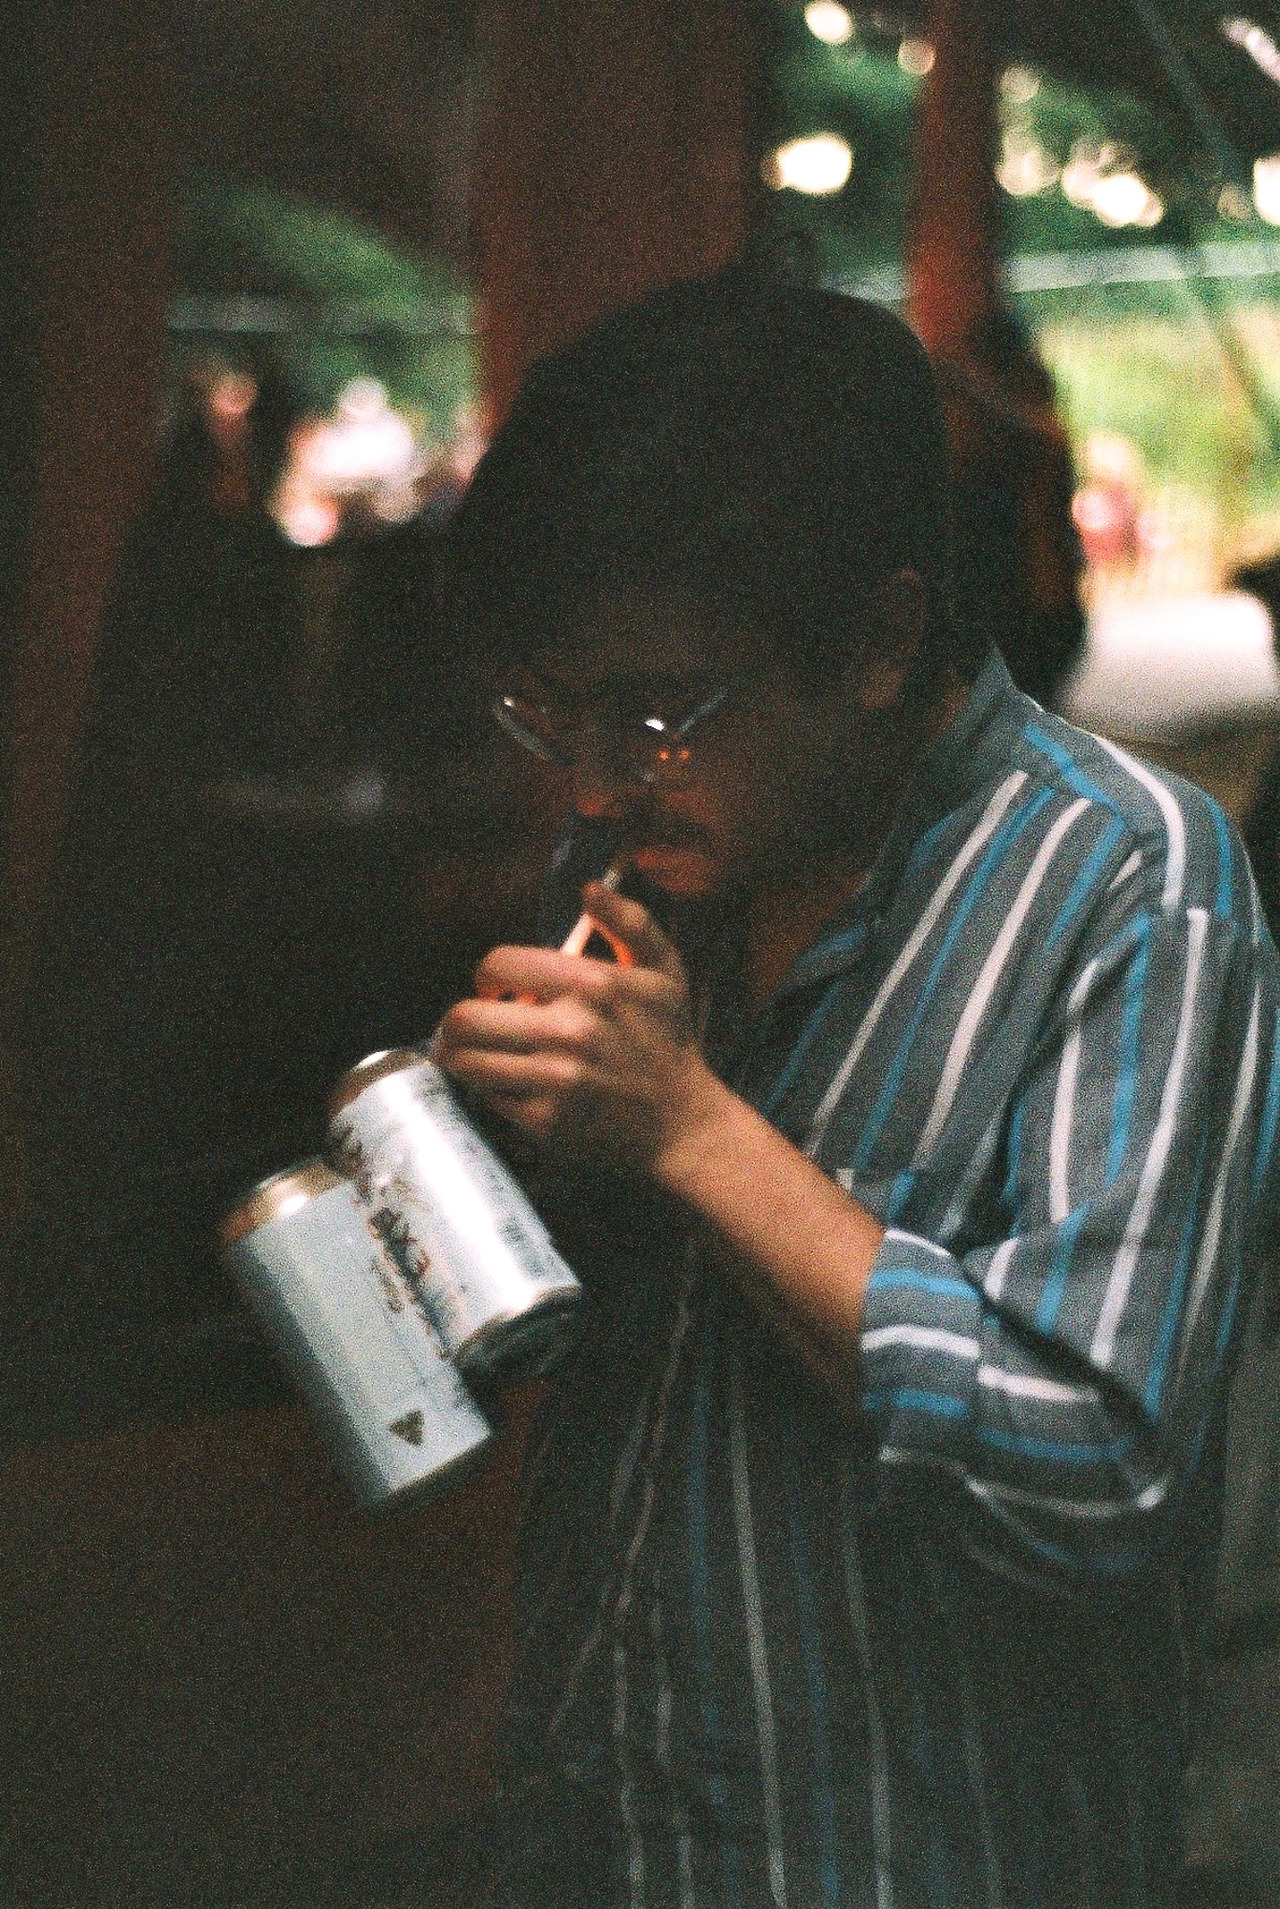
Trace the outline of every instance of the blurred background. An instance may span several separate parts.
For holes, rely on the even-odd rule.
[[[1244,15],[1198,0],[928,0],[875,9],[822,0],[383,1],[360,10],[312,0],[30,0],[0,27],[2,177],[0,567],[5,941],[0,956],[0,1181],[4,1218],[0,1597],[15,1671],[3,1720],[0,1896],[16,1902],[469,1902],[479,1897],[521,1407],[490,1473],[442,1503],[377,1524],[351,1506],[210,1245],[219,1213],[247,1183],[317,1147],[326,1089],[362,1053],[423,1034],[495,938],[527,934],[555,814],[483,720],[482,669],[440,611],[441,532],[529,362],[634,296],[758,245],[831,286],[900,308],[935,355],[951,428],[962,608],[994,630],[1020,682],[1045,703],[1203,781],[1245,826],[1268,907],[1280,910],[1280,673],[1280,16],[1272,0]],[[1260,1316],[1241,1373],[1227,1549],[1191,1806],[1190,1902],[1280,1900],[1280,1567],[1275,1335]]]

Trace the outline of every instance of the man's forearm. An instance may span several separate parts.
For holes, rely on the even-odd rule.
[[[653,1177],[704,1222],[724,1249],[737,1276],[789,1338],[788,1323],[799,1336],[800,1348],[822,1378],[847,1396],[855,1385],[864,1291],[884,1235],[883,1227],[745,1101],[717,1081],[699,1118],[656,1157]]]

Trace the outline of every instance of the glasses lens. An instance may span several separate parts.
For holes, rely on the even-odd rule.
[[[514,689],[498,692],[491,705],[492,714],[502,727],[521,745],[545,760],[563,763],[567,758],[564,740],[563,725],[549,706]]]
[[[686,784],[695,771],[693,732],[731,698],[737,684],[719,688],[679,719],[664,717],[610,696],[589,704],[570,704],[550,693],[532,692],[518,681],[497,693],[491,706],[495,719],[523,746],[542,759],[565,766],[592,762],[598,769],[606,764],[644,783],[671,787]]]

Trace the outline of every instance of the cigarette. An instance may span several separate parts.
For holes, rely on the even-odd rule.
[[[583,953],[591,936],[597,930],[597,924],[589,912],[583,911],[560,947],[560,952],[577,956]],[[613,890],[617,890],[626,871],[626,862],[620,857],[615,859],[599,879],[601,884]]]

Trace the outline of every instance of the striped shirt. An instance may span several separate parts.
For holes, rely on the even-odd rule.
[[[585,1338],[550,1395],[530,1449],[517,1585],[519,1631],[499,1794],[514,1904],[542,1901],[531,1878],[557,1838],[599,1866],[586,1901],[720,1909],[1166,1902],[1177,1870],[1190,1633],[1215,1534],[1222,1399],[1258,1216],[1268,1209],[1280,1088],[1276,963],[1240,840],[1210,797],[1041,712],[993,659],[913,782],[879,861],[851,908],[803,955],[723,1065],[728,1079],[888,1228],[867,1289],[855,1422],[775,1338],[683,1220],[652,1191],[593,1176],[561,1236],[591,1285]]]

